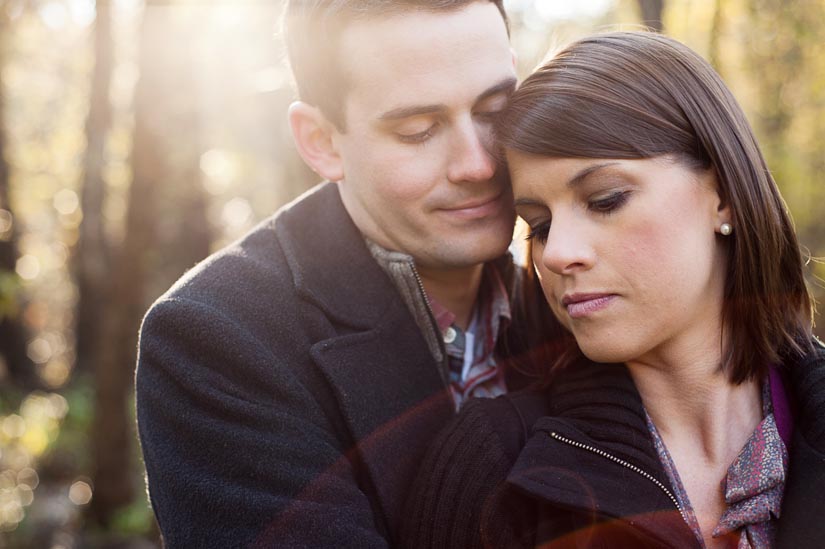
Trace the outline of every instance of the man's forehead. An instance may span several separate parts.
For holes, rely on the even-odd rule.
[[[504,81],[515,77],[511,51],[505,23],[495,4],[488,2],[475,2],[461,9],[445,12],[416,12],[404,17],[392,17],[354,24],[342,36],[341,63],[348,80],[348,100],[369,101],[369,108],[388,113],[396,109],[447,107],[454,102],[474,102],[495,86],[509,87]]]
[[[341,53],[345,56],[380,52],[395,56],[408,57],[426,57],[452,53],[443,47],[455,45],[456,37],[487,41],[503,41],[509,43],[507,27],[501,14],[492,2],[476,1],[454,9],[444,10],[410,10],[352,21],[342,29],[340,36]]]

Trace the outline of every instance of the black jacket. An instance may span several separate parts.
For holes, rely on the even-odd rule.
[[[673,492],[648,432],[642,402],[625,367],[618,365],[600,365],[584,361],[571,367],[546,391],[512,394],[492,400],[471,402],[436,440],[421,467],[429,475],[419,477],[412,490],[403,531],[407,547],[644,547],[699,547],[671,497]],[[825,351],[818,350],[811,357],[784,369],[796,409],[794,435],[789,451],[790,463],[778,535],[778,546],[792,548],[821,546],[825,525]]]
[[[428,442],[455,415],[437,363],[394,285],[369,252],[362,237],[343,208],[336,186],[327,183],[312,191],[260,225],[239,242],[210,257],[185,276],[149,310],[142,326],[136,382],[138,424],[147,473],[149,493],[166,545],[173,548],[288,547],[382,547],[393,541],[409,484]]]

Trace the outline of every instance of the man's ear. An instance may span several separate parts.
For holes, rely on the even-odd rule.
[[[333,134],[337,131],[335,127],[323,114],[318,108],[303,102],[299,101],[291,104],[288,111],[288,120],[296,147],[301,156],[311,169],[329,181],[341,181],[344,177],[344,173],[342,160],[333,140]]]

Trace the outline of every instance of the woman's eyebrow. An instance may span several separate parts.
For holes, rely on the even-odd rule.
[[[528,198],[519,198],[514,201],[514,206],[539,206],[544,207],[544,203],[534,199]]]
[[[589,166],[581,170],[567,182],[567,187],[571,188],[580,184],[590,176],[597,171],[607,167],[616,165],[619,163],[614,161]]]

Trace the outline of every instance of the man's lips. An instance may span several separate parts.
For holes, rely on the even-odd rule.
[[[562,298],[561,302],[571,318],[582,318],[608,307],[617,296],[609,293],[575,293],[573,294],[567,294]]]
[[[489,216],[497,212],[501,206],[501,198],[503,193],[491,197],[470,201],[457,205],[452,205],[448,207],[441,208],[442,212],[464,218],[477,218]]]

